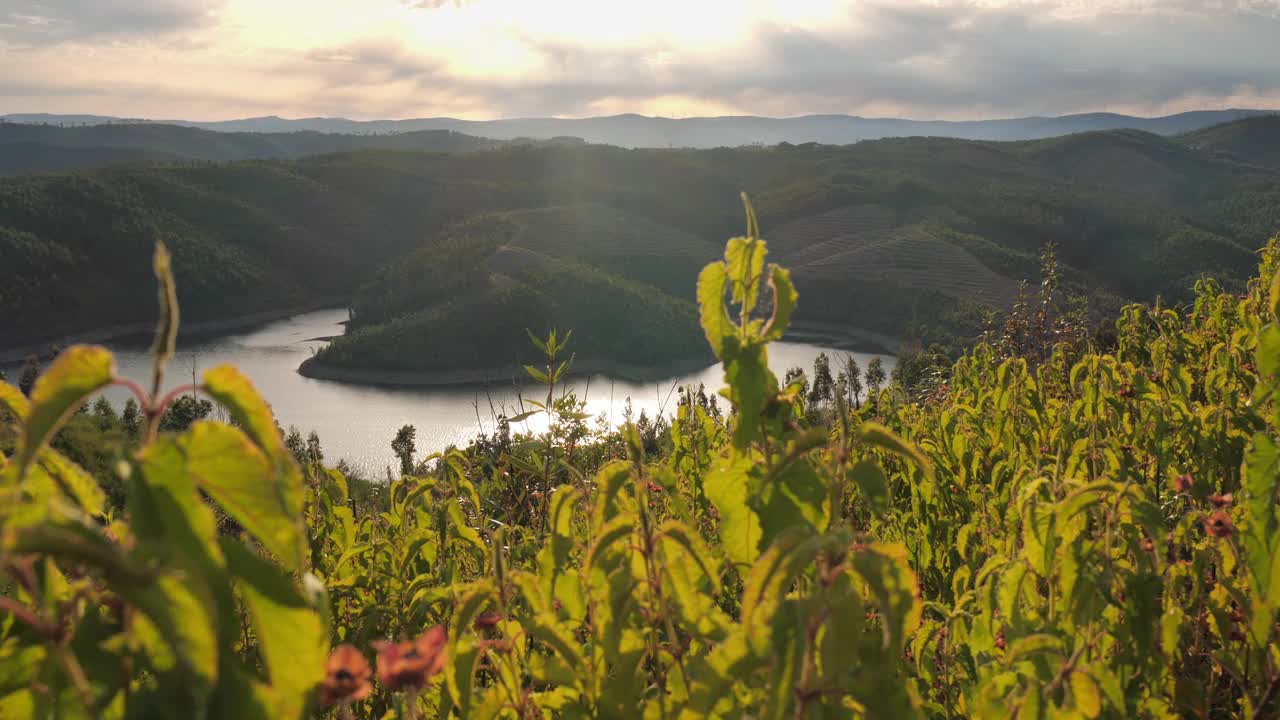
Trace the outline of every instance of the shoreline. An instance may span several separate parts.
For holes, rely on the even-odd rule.
[[[365,368],[349,368],[322,364],[314,356],[303,361],[296,371],[306,378],[358,385],[384,387],[450,388],[481,387],[503,384],[531,382],[523,366],[517,365],[484,369],[423,370],[384,370]],[[715,357],[709,354],[705,357],[680,359],[654,366],[607,365],[597,362],[575,362],[567,376],[571,378],[598,375],[606,375],[625,382],[645,383],[688,374],[702,370],[716,363]]]
[[[0,347],[0,364],[21,363],[30,355],[44,356],[53,346],[65,347],[78,344],[101,344],[112,341],[135,340],[148,344],[155,331],[155,321],[117,325],[99,329],[64,335],[35,343],[9,348]],[[179,339],[196,339],[253,329],[269,323],[306,313],[342,307],[347,303],[347,296],[335,296],[319,299],[313,302],[284,309],[263,311],[224,319],[182,323],[179,329]]]

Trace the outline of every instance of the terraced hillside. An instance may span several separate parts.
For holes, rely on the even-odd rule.
[[[941,299],[996,308],[1009,307],[1016,293],[1016,279],[994,271],[973,254],[924,222],[898,226],[893,208],[865,204],[848,206],[780,225],[769,232],[769,241],[807,297],[821,298],[820,302],[802,305],[801,318],[811,322],[834,323],[876,331],[901,332],[903,319],[929,315],[933,309],[923,305]]]
[[[651,285],[678,297],[688,295],[701,268],[715,256],[717,251],[714,245],[692,233],[648,218],[594,202],[515,211],[501,215],[519,228],[508,244],[554,257],[574,258],[633,280]]]

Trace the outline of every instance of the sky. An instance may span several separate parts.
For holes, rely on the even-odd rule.
[[[928,119],[971,119],[1109,111],[1146,115],[1231,107],[1280,108],[1280,0],[483,0],[0,0],[0,112],[83,113],[159,119],[215,120],[270,115],[287,117],[412,118],[586,117],[630,112],[662,116],[847,114]]]

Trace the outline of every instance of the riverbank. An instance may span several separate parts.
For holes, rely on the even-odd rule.
[[[144,344],[149,343],[155,332],[155,321],[119,325],[62,336],[40,342],[10,348],[0,347],[0,364],[20,363],[32,355],[43,356],[53,347],[64,347],[77,344],[101,344],[114,341]],[[307,304],[224,319],[195,322],[183,322],[180,327],[179,342],[196,340],[214,336],[253,330],[270,323],[305,313],[332,308],[345,307],[348,300],[345,296],[322,298]]]
[[[462,369],[413,371],[342,367],[324,364],[315,356],[302,361],[297,372],[304,377],[351,384],[387,387],[428,388],[478,387],[529,383],[530,379],[523,366],[513,365],[487,369],[472,368]],[[607,375],[623,382],[646,383],[700,371],[715,363],[715,358],[709,354],[695,358],[687,358],[651,366],[637,366],[575,360],[568,376],[575,378],[596,375]]]

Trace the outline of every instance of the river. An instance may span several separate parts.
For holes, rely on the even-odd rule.
[[[168,366],[167,385],[171,387],[190,382],[193,374],[223,363],[233,363],[249,376],[272,407],[281,426],[319,434],[327,465],[344,459],[367,477],[381,477],[396,461],[389,444],[400,426],[410,423],[416,427],[418,456],[466,443],[482,429],[490,432],[495,424],[491,407],[510,416],[517,414],[521,396],[537,398],[546,392],[525,378],[493,386],[397,388],[364,386],[306,378],[295,372],[299,364],[325,343],[319,339],[341,334],[348,313],[343,308],[304,313],[254,330],[180,345],[176,359]],[[626,382],[601,376],[575,378],[567,385],[587,400],[587,410],[593,417],[602,414],[614,425],[621,422],[628,397],[637,417],[643,409],[649,416],[674,414],[677,386],[704,384],[710,393],[723,387],[722,370],[718,364],[698,372],[647,383]],[[849,353],[864,369],[874,355],[832,349],[805,343],[779,342],[770,346],[770,366],[781,377],[787,368],[799,366],[811,374],[814,360],[824,350],[835,360]],[[105,343],[116,353],[119,374],[147,385],[152,361],[146,349]],[[129,393],[115,387],[106,394],[119,408]],[[5,366],[10,382],[16,383],[21,367]],[[536,419],[519,424],[518,428],[540,429]],[[894,358],[881,355],[887,373],[893,369]]]

